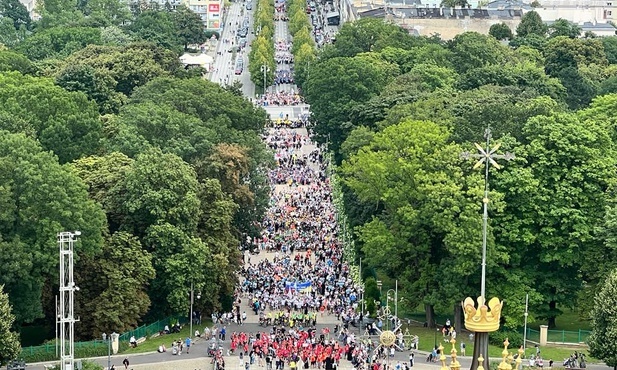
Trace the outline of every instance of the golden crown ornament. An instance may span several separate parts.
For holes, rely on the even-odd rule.
[[[477,298],[478,307],[476,308],[474,300],[470,297],[467,297],[462,304],[464,315],[466,329],[475,332],[493,332],[499,329],[500,320],[503,303],[499,298],[495,297],[490,300],[486,306],[485,302],[485,298],[481,296]]]

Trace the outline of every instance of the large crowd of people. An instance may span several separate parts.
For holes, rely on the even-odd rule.
[[[268,106],[272,105],[279,106],[298,105],[303,103],[304,100],[300,93],[292,89],[291,91],[269,92],[264,93],[256,100],[257,104],[264,106]]]
[[[340,361],[349,361],[356,369],[369,370],[405,370],[409,364],[393,363],[389,369],[385,369],[383,360],[391,355],[389,348],[376,349],[376,340],[357,336],[348,324],[358,321],[358,302],[360,298],[360,288],[351,278],[350,267],[344,260],[332,197],[331,185],[326,173],[326,163],[322,151],[312,144],[304,128],[308,122],[308,115],[292,118],[282,114],[279,118],[271,120],[263,140],[274,154],[275,166],[268,174],[271,188],[270,203],[261,225],[261,236],[252,240],[257,253],[268,253],[267,257],[252,258],[250,254],[245,255],[245,262],[240,271],[240,283],[236,291],[232,312],[213,314],[213,329],[206,328],[201,337],[211,342],[208,351],[216,370],[225,370],[225,356],[232,368],[248,370],[255,365],[271,370],[327,369],[336,370]],[[290,52],[292,42],[276,41],[275,45],[277,68],[275,72],[275,84],[282,85],[293,84],[293,57]],[[293,106],[305,103],[299,90],[293,87],[286,91],[265,93],[254,102],[263,106]],[[285,1],[276,0],[275,21],[287,20]],[[259,317],[260,331],[246,330],[247,313]],[[326,327],[321,323],[327,315],[337,316],[337,324]],[[229,360],[229,356],[238,357],[238,367],[235,360]]]

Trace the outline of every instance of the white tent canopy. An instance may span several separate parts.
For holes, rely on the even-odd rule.
[[[196,55],[185,53],[180,57],[180,61],[186,66],[198,66],[203,68],[209,70],[211,65],[213,64],[214,58],[206,54],[200,54]]]

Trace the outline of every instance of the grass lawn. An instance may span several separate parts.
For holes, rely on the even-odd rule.
[[[148,337],[146,341],[140,344],[135,348],[129,348],[122,353],[129,354],[141,353],[157,351],[159,346],[162,344],[170,351],[171,347],[172,341],[176,341],[179,339],[185,340],[189,335],[189,324],[184,325],[179,333],[176,333],[158,336],[154,338]],[[203,321],[201,325],[194,325],[192,330],[199,330],[201,333],[205,327],[212,327],[212,323],[209,321]]]
[[[445,343],[441,333],[434,329],[414,326],[410,326],[409,329],[410,334],[419,336],[419,349],[422,351],[431,351],[436,341],[438,346],[440,343],[444,346],[446,355],[449,355],[452,347],[450,343]],[[580,352],[587,353],[585,349],[578,347],[571,348],[558,346],[546,346],[541,348],[541,354],[545,361],[552,359],[557,363],[570,356],[575,350]],[[468,333],[458,333],[456,346],[457,352],[460,356],[460,346],[461,340],[465,342],[466,346],[466,355],[470,357],[473,353],[474,342],[468,338]],[[489,345],[489,357],[501,357],[502,347]],[[526,351],[526,358],[535,353],[535,349],[529,346]],[[592,358],[588,357],[588,363],[599,362]],[[509,351],[515,354],[518,348],[509,348]]]
[[[563,314],[556,318],[556,328],[550,330],[560,330],[576,332],[579,330],[590,330],[590,321],[581,319],[576,311],[561,307]],[[424,306],[420,305],[412,310],[403,305],[399,305],[399,316],[404,319],[408,318],[423,323],[425,320]],[[385,297],[388,289],[395,289],[395,280],[388,277],[378,272],[377,279],[382,281],[382,297],[385,303]],[[436,312],[436,319],[438,324],[443,324],[448,318],[453,319],[453,314],[451,311],[444,314],[440,312]],[[538,331],[540,325],[545,325],[546,321],[536,321],[534,322],[528,322],[528,328]],[[522,327],[519,332],[522,333]],[[399,280],[399,288],[401,283]]]

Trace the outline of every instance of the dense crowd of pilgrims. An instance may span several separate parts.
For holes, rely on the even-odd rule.
[[[292,119],[282,113],[279,118],[270,120],[264,140],[274,154],[275,167],[267,173],[271,188],[270,203],[261,225],[262,231],[260,237],[251,240],[256,253],[268,253],[268,257],[252,262],[250,253],[245,254],[232,312],[213,315],[214,326],[196,334],[210,342],[208,351],[215,369],[249,370],[253,366],[279,370],[319,369],[336,370],[342,360],[349,361],[356,369],[385,370],[404,370],[413,365],[413,361],[392,363],[389,369],[385,369],[385,358],[392,355],[388,349],[376,347],[375,341],[355,334],[350,324],[363,321],[359,310],[360,288],[351,278],[349,265],[343,260],[343,251],[339,238],[331,186],[327,175],[326,160],[321,150],[314,146],[303,128],[308,123],[308,116],[304,114]],[[279,66],[275,74],[275,84],[293,84],[293,57],[290,52],[291,42],[277,40],[275,58]],[[300,91],[292,87],[289,91],[267,92],[254,101],[257,105],[296,106],[304,102]],[[260,328],[257,332],[243,331],[243,325],[247,319],[247,313],[259,317]],[[284,1],[276,1],[275,21],[287,19]],[[340,321],[331,328],[320,323],[325,315],[334,315]],[[367,329],[373,334],[377,334],[379,328],[374,324]],[[233,355],[237,360],[228,360]]]
[[[357,310],[360,291],[351,279],[349,267],[343,260],[342,249],[339,241],[335,210],[332,203],[331,185],[327,177],[323,153],[311,143],[308,136],[300,131],[284,128],[270,128],[265,141],[275,154],[276,165],[270,177],[272,187],[271,202],[262,224],[262,235],[254,241],[256,250],[270,252],[270,257],[251,263],[249,254],[241,271],[241,284],[238,288],[234,313],[228,315],[240,325],[246,311],[259,317],[264,330],[256,333],[235,332],[230,336],[229,354],[237,356],[245,369],[255,364],[270,369],[336,369],[341,360],[349,361],[356,367],[366,369],[373,361],[379,366],[370,370],[381,370],[379,359],[391,355],[384,349],[373,351],[375,343],[357,338],[348,324],[358,318]],[[317,325],[324,315],[334,315],[343,322],[330,330],[329,326],[318,330]],[[307,174],[306,181],[298,180],[295,174]],[[391,366],[403,370],[408,364],[398,364]]]

